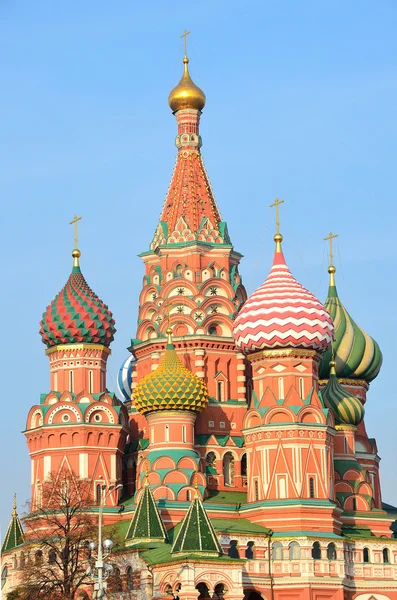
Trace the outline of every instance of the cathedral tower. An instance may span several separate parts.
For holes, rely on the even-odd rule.
[[[127,410],[113,393],[108,392],[106,384],[106,363],[115,331],[115,322],[109,309],[88,285],[81,271],[79,262],[80,253],[76,246],[72,254],[74,262],[72,272],[65,285],[48,307],[43,315],[40,332],[50,364],[50,392],[41,396],[40,404],[32,407],[28,415],[25,433],[31,458],[32,506],[40,506],[42,485],[50,474],[56,474],[63,468],[82,478],[92,480],[94,498],[98,495],[101,484],[111,485],[121,479],[121,462],[127,434],[128,418]],[[114,505],[118,499],[115,494],[110,494],[108,502]]]

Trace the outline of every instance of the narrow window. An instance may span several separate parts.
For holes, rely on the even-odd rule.
[[[300,377],[299,380],[299,394],[302,399],[306,398],[305,397],[304,392],[304,381],[302,377]]]
[[[363,550],[363,562],[365,563],[369,563],[370,561],[369,549],[366,546]]]
[[[384,548],[382,552],[383,556],[383,562],[385,563],[389,563],[390,561],[389,553],[389,549],[388,548]]]
[[[315,487],[314,478],[312,477],[310,478],[309,479],[309,497],[311,498],[315,498]]]
[[[236,540],[230,540],[230,546],[228,550],[228,556],[231,558],[240,558],[239,554],[238,545],[238,541]]]
[[[88,384],[89,393],[93,394],[93,372],[91,369],[88,374]]]
[[[253,541],[249,541],[247,544],[247,547],[245,551],[245,557],[248,559],[253,559],[254,557],[254,543]]]
[[[169,425],[167,425],[169,424],[165,425],[165,442],[169,442]]]
[[[284,399],[284,381],[283,377],[279,377],[278,382],[278,398],[280,399]]]
[[[352,503],[353,511],[357,511],[357,499],[355,497],[352,499]]]
[[[244,453],[241,457],[241,476],[243,477],[247,477],[247,455],[245,454]]]
[[[73,393],[74,389],[74,375],[73,371],[70,371],[69,374],[69,391]]]
[[[278,481],[279,489],[279,498],[286,498],[287,494],[286,493],[286,478],[284,477],[279,477]]]
[[[272,547],[272,559],[275,560],[282,560],[283,558],[283,548],[281,542],[275,542]]]
[[[218,381],[217,384],[218,400],[219,402],[223,402],[224,400],[224,382],[222,381]]]
[[[289,556],[290,560],[296,560],[300,559],[300,546],[298,542],[294,541],[293,543],[292,541],[289,547]]]
[[[344,438],[344,453],[346,454],[350,453],[349,452],[348,442],[346,438]]]
[[[186,443],[186,426],[184,425],[182,425],[182,442],[185,443]]]
[[[102,488],[101,484],[96,484],[95,491],[95,500],[97,504],[99,504],[101,499]]]
[[[255,480],[254,486],[255,494],[255,500],[258,501],[259,499],[259,487],[258,480]]]
[[[190,490],[187,490],[186,493],[186,500],[189,501],[191,500],[191,497]]]
[[[58,391],[58,374],[56,371],[54,374],[54,391]]]

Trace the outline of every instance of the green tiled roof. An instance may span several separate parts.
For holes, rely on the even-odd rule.
[[[215,530],[220,533],[253,534],[259,535],[263,535],[267,536],[272,534],[272,530],[268,528],[261,525],[255,523],[251,523],[248,519],[224,519],[216,518],[210,520]]]
[[[163,522],[149,485],[145,484],[144,490],[133,517],[125,539],[128,545],[143,542],[164,542],[168,539]]]
[[[188,511],[183,520],[172,546],[171,553],[175,555],[184,554],[195,554],[209,556],[218,556],[222,554],[222,551],[213,527],[203,506],[200,498],[197,493]]]
[[[16,498],[14,495],[14,503],[12,515],[10,523],[1,548],[1,553],[5,553],[12,550],[17,547],[24,543],[24,535],[22,527],[16,509]]]
[[[204,502],[212,503],[227,504],[243,504],[247,502],[247,492],[225,491],[209,490],[210,496],[206,498]]]

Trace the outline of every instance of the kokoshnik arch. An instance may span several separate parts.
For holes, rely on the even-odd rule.
[[[185,43],[182,79],[169,95],[169,104],[177,123],[175,167],[159,221],[147,249],[141,255],[144,271],[136,335],[131,341],[130,355],[119,371],[119,395],[107,389],[107,360],[116,330],[112,312],[87,284],[80,267],[76,215],[72,274],[43,315],[40,331],[50,365],[50,389],[29,412],[25,432],[31,459],[32,510],[41,503],[42,486],[49,474],[66,468],[77,477],[91,480],[94,498],[103,485],[123,483],[123,492],[106,496],[105,523],[116,524],[125,541],[115,597],[179,598],[185,600],[212,598],[264,600],[397,600],[397,544],[390,527],[393,519],[382,504],[376,441],[367,435],[363,414],[370,383],[380,372],[382,357],[378,344],[354,322],[337,294],[332,253],[334,234],[330,233],[329,293],[324,305],[292,276],[283,254],[279,215],[280,199],[275,201],[276,216],[275,253],[270,272],[262,285],[248,298],[238,269],[242,255],[234,249],[226,223],[221,217],[201,155],[200,119],[206,102],[205,93],[191,80]],[[29,549],[15,507],[3,545],[4,592],[16,586]]]

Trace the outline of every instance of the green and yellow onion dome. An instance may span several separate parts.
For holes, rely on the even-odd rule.
[[[328,383],[322,391],[322,397],[326,407],[332,409],[335,416],[335,422],[339,425],[344,425],[357,426],[362,420],[364,416],[364,408],[360,400],[347,392],[338,381],[335,370],[336,362],[331,360],[329,364],[330,372]]]
[[[353,379],[360,379],[370,383],[378,374],[382,364],[382,354],[376,341],[360,328],[351,317],[339,299],[335,283],[335,268],[332,264],[328,270],[330,274],[330,282],[328,296],[324,305],[335,325],[333,347],[336,366],[336,374],[338,378]],[[328,379],[330,372],[331,348],[324,353],[319,370],[319,379]]]
[[[160,410],[187,410],[199,413],[208,405],[208,392],[205,382],[194,374],[182,364],[176,353],[171,337],[172,329],[167,329],[168,342],[165,353],[158,368],[141,379],[134,390],[133,401],[136,408],[142,414]]]

